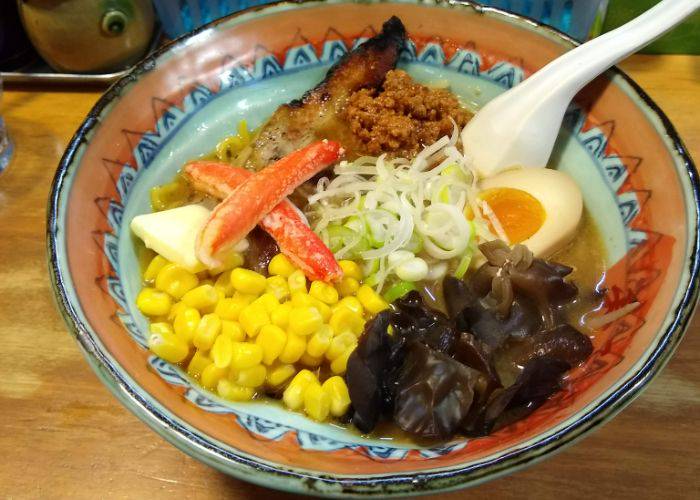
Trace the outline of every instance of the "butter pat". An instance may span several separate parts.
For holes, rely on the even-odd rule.
[[[167,210],[135,216],[132,220],[130,226],[135,235],[142,239],[145,245],[159,254],[166,259],[181,266],[194,273],[202,271],[206,268],[196,257],[195,246],[198,233],[209,217],[210,211],[203,206],[194,204]]]

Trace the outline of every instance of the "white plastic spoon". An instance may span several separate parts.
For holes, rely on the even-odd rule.
[[[700,7],[700,0],[663,0],[637,18],[614,30],[577,47],[551,62],[518,85],[494,99],[478,111],[462,132],[462,139],[466,153],[474,160],[474,165],[482,178],[514,166],[545,167],[550,156],[567,107],[577,92],[593,79],[617,62],[651,42],[676,25]]]

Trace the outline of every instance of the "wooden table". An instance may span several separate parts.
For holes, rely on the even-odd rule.
[[[171,446],[125,410],[98,380],[81,355],[55,308],[47,274],[45,243],[45,211],[47,195],[57,162],[74,131],[100,94],[90,89],[17,88],[6,89],[3,112],[16,146],[15,158],[7,171],[0,176],[0,414],[0,497],[17,498],[164,498],[174,494],[185,498],[264,497],[272,492],[231,478],[195,461]],[[666,369],[629,408],[590,437],[545,462],[511,476],[447,497],[542,498],[566,497],[577,498],[700,498],[700,322],[697,315],[683,343]],[[635,56],[622,65],[664,109],[678,129],[691,153],[700,161],[700,56]]]

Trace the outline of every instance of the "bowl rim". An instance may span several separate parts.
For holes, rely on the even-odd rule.
[[[359,476],[331,474],[268,463],[220,448],[203,436],[198,436],[157,408],[153,401],[141,396],[119,372],[95,341],[70,299],[59,257],[64,250],[61,244],[63,229],[58,227],[61,211],[61,198],[66,195],[64,183],[80,146],[89,142],[88,133],[99,124],[101,115],[112,102],[120,97],[123,89],[156,67],[156,60],[193,37],[229,20],[254,12],[276,9],[284,5],[292,6],[361,3],[367,0],[280,0],[275,2],[248,8],[210,22],[162,46],[133,66],[126,74],[109,87],[92,108],[71,139],[60,161],[51,186],[47,210],[47,253],[50,278],[57,306],[70,332],[75,338],[85,357],[99,378],[125,407],[162,437],[185,453],[229,475],[259,485],[297,493],[328,496],[339,496],[376,494],[405,496],[453,490],[476,485],[534,464],[569,446],[617,414],[635,399],[654,377],[660,373],[683,338],[698,299],[700,268],[700,182],[696,168],[676,129],[661,109],[636,82],[615,65],[606,74],[611,78],[619,76],[659,122],[670,143],[667,148],[681,160],[690,184],[695,222],[694,227],[689,227],[688,240],[693,245],[684,265],[688,272],[688,288],[667,313],[666,318],[673,318],[645,363],[635,371],[627,371],[622,385],[576,420],[553,434],[542,438],[534,437],[532,443],[521,449],[505,453],[492,460],[444,469]],[[510,21],[527,25],[565,45],[575,46],[581,44],[563,32],[525,16],[478,4],[468,0],[436,0],[430,3],[419,0],[390,0],[391,4],[411,3],[434,8],[470,8],[478,14],[491,13],[504,22]],[[690,197],[685,197],[686,208],[690,205]]]

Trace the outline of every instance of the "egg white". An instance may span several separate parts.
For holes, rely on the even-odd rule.
[[[529,248],[536,257],[546,258],[562,248],[573,239],[579,226],[583,210],[583,201],[580,189],[571,177],[560,171],[544,168],[525,168],[501,173],[481,181],[479,189],[508,188],[517,189],[527,192],[540,202],[545,213],[545,219],[541,227],[529,238],[521,242]]]

